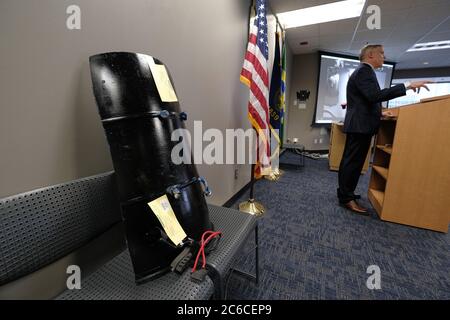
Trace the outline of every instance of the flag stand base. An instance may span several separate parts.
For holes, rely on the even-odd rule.
[[[251,198],[248,201],[240,203],[239,206],[239,210],[256,216],[261,216],[264,214],[265,210],[264,206],[261,204],[255,201],[255,199]]]
[[[263,177],[267,180],[271,181],[275,181],[279,180],[279,178],[276,174],[275,171],[273,171],[269,174],[271,175],[266,175]]]
[[[278,169],[278,168],[274,170],[268,175],[264,176],[265,179],[271,181],[278,181],[280,178],[284,173],[284,172]]]
[[[278,168],[277,167],[274,171],[275,177],[276,175],[279,179],[284,173],[284,171],[283,171]]]

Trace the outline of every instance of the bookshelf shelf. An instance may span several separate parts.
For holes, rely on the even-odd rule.
[[[392,154],[392,146],[378,145],[377,144],[376,148],[381,150],[389,154]]]
[[[386,168],[379,166],[373,165],[373,169],[377,172],[386,180],[388,179],[388,171],[390,171]]]

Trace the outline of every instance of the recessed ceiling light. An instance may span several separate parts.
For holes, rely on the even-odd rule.
[[[339,20],[357,17],[361,15],[366,0],[346,0],[312,7],[276,14],[280,22],[286,29],[291,28]]]
[[[446,49],[450,48],[450,40],[447,40],[443,41],[432,42],[422,43],[418,43],[414,45],[414,46],[407,50],[407,52],[416,51],[436,50],[439,49]]]
[[[424,65],[428,65],[430,63],[428,62],[423,62]]]

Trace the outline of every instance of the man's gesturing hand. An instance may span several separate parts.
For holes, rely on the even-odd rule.
[[[408,89],[412,89],[413,91],[418,93],[420,92],[420,88],[422,88],[422,87],[428,90],[429,92],[429,89],[426,84],[433,83],[433,81],[419,81],[415,82],[411,82],[406,88],[408,91]]]

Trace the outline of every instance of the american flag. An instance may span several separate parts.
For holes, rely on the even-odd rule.
[[[270,175],[270,167],[269,124],[269,109],[268,102],[269,92],[268,69],[268,58],[269,52],[267,31],[266,4],[266,0],[256,0],[256,15],[250,29],[249,40],[243,66],[241,71],[240,80],[250,88],[248,107],[248,116],[251,123],[256,130],[259,139],[258,148],[258,160],[255,169],[255,175],[257,178],[263,175]]]

